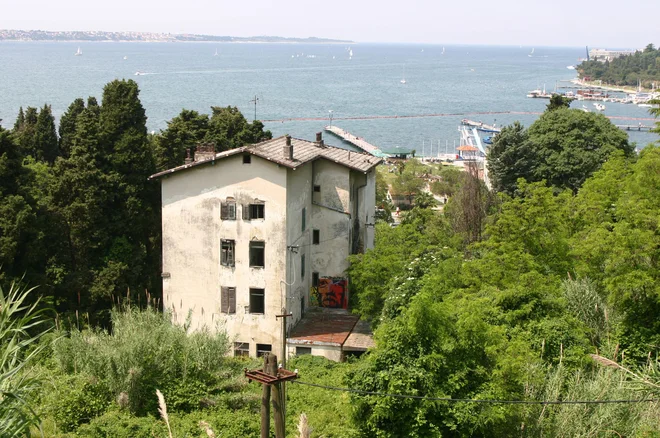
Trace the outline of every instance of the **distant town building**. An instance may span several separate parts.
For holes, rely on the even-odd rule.
[[[591,60],[596,60],[602,62],[611,61],[616,58],[623,56],[631,55],[635,53],[635,50],[615,50],[597,49],[593,49],[589,51],[589,55]]]
[[[160,179],[162,184],[163,302],[177,323],[184,323],[188,317],[193,329],[208,327],[226,330],[233,343],[235,355],[261,356],[266,352],[280,353],[282,347],[281,320],[275,317],[288,312],[287,331],[292,331],[287,354],[315,354],[337,360],[342,358],[346,350],[364,351],[368,342],[361,333],[352,334],[363,329],[356,317],[348,313],[348,283],[345,277],[349,255],[362,252],[374,245],[375,171],[380,159],[367,154],[325,145],[319,132],[316,143],[286,136],[216,154],[212,145],[198,147],[195,157],[182,166],[153,175],[151,179]]]

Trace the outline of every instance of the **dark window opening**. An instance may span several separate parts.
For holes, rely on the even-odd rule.
[[[224,266],[235,266],[235,256],[234,258],[235,250],[235,244],[234,240],[221,240],[221,264]]]
[[[313,229],[313,236],[312,241],[313,239],[313,244],[318,245],[320,242],[320,230],[315,229],[314,231]]]
[[[264,219],[265,217],[265,205],[263,204],[250,204],[249,209],[250,207],[250,219]]]
[[[221,289],[221,313],[230,314],[236,314],[236,287],[226,287],[222,286]]]
[[[265,267],[265,242],[261,241],[251,241],[249,245],[249,255],[250,267]]]
[[[302,212],[302,231],[304,232],[306,228],[306,209],[307,208],[303,207]]]
[[[239,342],[235,342],[234,345],[234,356],[237,357],[249,357],[249,343]]]
[[[244,154],[243,157],[243,164],[250,164],[251,162],[251,155],[249,154]]]
[[[271,353],[272,351],[272,346],[269,344],[257,344],[257,357],[262,357],[267,353]]]
[[[304,280],[305,274],[305,254],[301,254],[301,278],[303,278]]]
[[[317,272],[313,272],[312,275],[312,286],[314,287],[318,287],[319,285],[319,273]]]
[[[226,202],[221,202],[221,220],[236,220],[236,203],[232,198],[228,198]]]
[[[310,347],[296,347],[296,355],[311,355],[312,352],[312,348]]]
[[[315,192],[320,192],[321,190],[321,186],[319,185],[314,185],[313,190]]]
[[[265,293],[264,289],[250,288],[249,307],[249,313],[254,314],[265,314]]]

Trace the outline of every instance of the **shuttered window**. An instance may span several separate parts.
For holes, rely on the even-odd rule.
[[[242,207],[242,216],[243,220],[265,219],[265,206],[264,202],[255,199],[254,203],[248,204],[244,204]]]
[[[236,220],[236,202],[231,198],[227,198],[226,202],[221,202],[221,220]]]
[[[236,287],[227,287],[223,286],[221,289],[221,313],[228,314],[236,314]]]
[[[234,258],[235,250],[235,244],[234,240],[224,240],[224,238],[221,242],[221,264],[224,266],[235,266],[235,256]]]

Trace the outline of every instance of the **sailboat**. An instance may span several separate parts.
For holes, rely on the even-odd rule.
[[[81,56],[83,53],[80,47],[78,47],[77,52],[76,50],[75,56]]]
[[[441,54],[444,55],[445,53],[445,48],[443,45],[442,52]]]
[[[532,57],[534,53],[534,49],[535,50],[533,47],[530,53],[530,54],[527,55],[530,57]]]
[[[353,53],[352,49],[349,48],[349,59],[352,59]]]
[[[218,50],[217,47],[213,56],[218,56],[219,54],[218,55]]]
[[[401,80],[400,81],[401,84],[406,84],[407,80],[406,82],[405,75],[405,65],[404,63],[403,70],[403,75]]]

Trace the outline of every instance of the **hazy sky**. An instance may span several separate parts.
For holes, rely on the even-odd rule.
[[[608,47],[642,47],[649,43],[660,44],[660,0],[632,0],[624,1],[604,0],[453,0],[325,0],[176,0],[0,0],[0,29],[143,31],[243,36],[268,35],[295,37],[313,36],[355,40],[359,42],[397,42],[447,44],[470,44],[541,45]]]

